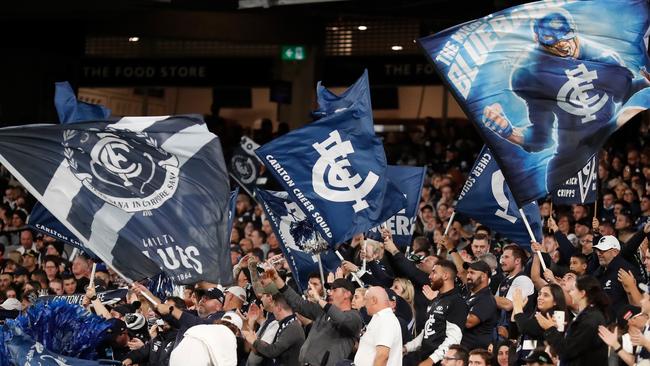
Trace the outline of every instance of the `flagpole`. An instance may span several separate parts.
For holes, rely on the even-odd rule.
[[[114,272],[124,280],[126,281],[129,286],[131,286],[134,282],[133,280],[127,277],[113,266],[106,263],[107,266],[111,268]],[[139,293],[155,307],[155,306],[159,305],[159,303],[146,293],[144,292]]]
[[[519,208],[519,212],[522,218],[530,237],[532,242],[537,242],[537,239],[535,238],[531,228],[529,224],[525,214],[522,208]],[[541,251],[536,251],[536,252],[539,257],[540,261],[543,271],[547,270]]]
[[[93,264],[89,281],[89,287],[94,288],[94,284],[96,269],[97,264],[95,263],[93,263]]]
[[[363,282],[360,280],[356,274],[357,273],[351,273],[352,276],[356,283],[357,282],[360,286],[361,287],[365,287]],[[335,253],[340,260],[343,261],[345,260],[342,256],[338,250],[336,250]]]
[[[323,289],[325,288],[325,279],[322,262],[321,255],[321,253],[318,253],[317,258],[317,260],[319,268],[320,276]],[[327,298],[326,291],[323,290],[323,299],[326,300]]]
[[[367,252],[367,239],[364,238],[363,247],[362,245],[363,255],[362,271],[364,272],[366,271],[366,267],[367,259],[366,260]]]
[[[444,231],[443,236],[445,237],[447,236],[452,224],[455,217],[455,211],[453,211],[449,219],[446,227]],[[442,251],[442,249],[440,246],[437,251],[437,255],[440,255]]]

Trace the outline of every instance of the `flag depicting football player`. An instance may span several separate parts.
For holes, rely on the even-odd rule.
[[[520,6],[468,23],[421,40],[423,47],[450,84],[461,104],[476,124],[496,157],[519,204],[542,197],[577,173],[613,132],[640,111],[650,107],[649,74],[645,71],[648,61],[645,37],[648,26],[648,6],[645,1],[614,0],[577,2],[547,1]]]

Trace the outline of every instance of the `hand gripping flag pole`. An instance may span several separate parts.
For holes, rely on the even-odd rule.
[[[454,211],[453,211],[449,219],[446,227],[444,231],[443,236],[446,237],[452,225],[453,221],[455,217],[456,212]],[[442,247],[440,247],[439,246],[437,255],[440,255],[442,251]]]
[[[531,239],[531,242],[535,242],[537,241],[529,224],[523,209],[519,207],[519,212],[521,216]],[[536,251],[536,253],[539,257],[540,261],[543,271],[547,270],[541,251]]]

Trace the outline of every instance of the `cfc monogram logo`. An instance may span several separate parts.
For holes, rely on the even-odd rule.
[[[354,149],[350,141],[342,141],[338,130],[333,130],[327,139],[320,143],[314,143],[312,146],[320,155],[312,170],[312,185],[315,192],[324,199],[334,202],[354,202],[353,207],[355,213],[370,207],[364,198],[370,193],[380,178],[370,170],[365,179],[362,179],[359,174],[352,175],[349,169],[350,163],[346,156],[354,153]]]
[[[599,95],[595,94],[591,96],[587,93],[594,88],[592,81],[599,79],[596,71],[589,71],[584,64],[580,64],[574,70],[565,70],[568,80],[560,89],[557,96],[558,106],[567,112],[577,116],[582,116],[582,123],[590,122],[596,119],[595,114],[602,109],[609,99],[607,94]]]

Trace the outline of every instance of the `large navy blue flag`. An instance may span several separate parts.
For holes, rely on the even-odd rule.
[[[426,167],[394,166],[389,165],[387,169],[387,176],[390,181],[399,187],[406,197],[406,204],[398,213],[391,217],[385,222],[382,225],[391,231],[394,243],[402,247],[410,246],[413,232],[414,232],[416,219],[424,180],[426,177]],[[375,227],[367,233],[367,237],[380,241],[382,240],[379,227]]]
[[[478,157],[459,196],[456,206],[455,211],[475,220],[508,238],[523,247],[530,247],[531,240],[511,191],[497,163],[487,147],[484,147]],[[539,243],[542,239],[542,225],[540,212],[536,201],[523,206],[523,209],[534,235]]]
[[[171,117],[125,117],[114,123],[94,122],[60,125],[31,125],[0,129],[0,161],[49,211],[87,247],[105,262],[131,279],[152,277],[163,272],[177,284],[192,283],[202,279],[217,283],[230,283],[232,279],[227,233],[229,188],[225,163],[218,138],[209,132],[202,119],[195,116]],[[25,163],[24,156],[30,156],[30,163]]]
[[[295,279],[301,290],[305,291],[308,287],[309,274],[318,271],[317,257],[313,254],[305,251],[305,247],[322,238],[299,206],[294,202],[290,201],[289,196],[286,192],[267,191],[258,189],[256,194],[261,203],[270,222]],[[340,265],[340,261],[333,250],[329,249],[319,254],[325,271],[334,273]]]
[[[382,142],[367,127],[372,124],[372,112],[362,99],[346,107],[325,115],[321,119],[273,140],[255,151],[275,177],[316,226],[328,243],[332,245],[343,242],[385,221],[406,205],[404,195],[387,179],[385,173],[387,164]]]
[[[78,101],[71,86],[68,82],[57,82],[55,85],[55,96],[54,100],[59,119],[62,124],[75,123],[86,121],[98,121],[107,119],[110,115],[111,111],[103,106]],[[29,217],[28,225],[38,231],[78,248],[82,250],[91,256],[97,258],[92,252],[62,224],[41,204],[37,201]]]
[[[649,8],[646,0],[552,1],[548,0],[517,6],[446,30],[418,41],[467,115],[475,125],[497,160],[519,205],[544,197],[580,170],[614,131],[626,123],[631,117],[650,106],[648,44]]]
[[[557,189],[553,192],[552,199],[553,203],[563,205],[582,204],[586,204],[595,202],[597,198],[597,187],[598,159],[595,154],[578,173],[569,179]]]

